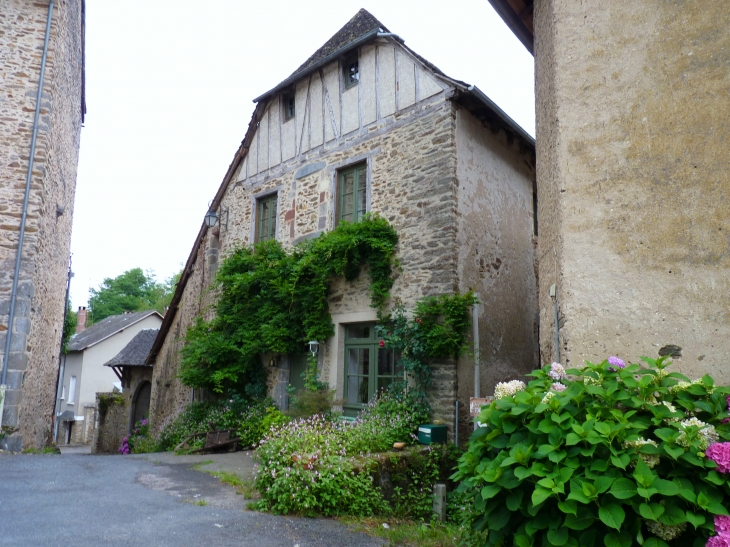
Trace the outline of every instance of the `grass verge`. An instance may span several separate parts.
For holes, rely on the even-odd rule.
[[[366,534],[388,540],[391,546],[445,547],[454,547],[460,545],[461,541],[460,526],[436,521],[415,523],[411,521],[401,520],[370,518],[341,517],[337,519],[344,523],[354,531],[368,533]],[[387,524],[387,528],[382,525]]]

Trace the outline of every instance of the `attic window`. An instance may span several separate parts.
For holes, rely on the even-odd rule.
[[[295,93],[293,92],[283,94],[284,116],[285,120],[289,120],[295,117]]]
[[[344,64],[344,75],[345,87],[348,88],[355,85],[359,83],[359,68],[357,52],[346,58]]]

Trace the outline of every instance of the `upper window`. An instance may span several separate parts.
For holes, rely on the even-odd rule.
[[[396,380],[401,379],[403,375],[403,368],[396,365],[393,351],[380,347],[380,342],[375,333],[375,324],[364,324],[348,325],[346,330],[345,347],[345,401],[343,409],[345,415],[354,416],[363,408],[376,393],[386,388]]]
[[[69,383],[69,391],[67,404],[71,405],[74,404],[75,400],[75,396],[76,386],[77,381],[76,376],[71,376]]]
[[[284,116],[285,120],[291,119],[295,117],[295,93],[293,92],[283,94]]]
[[[338,221],[358,222],[367,211],[367,167],[366,163],[361,163],[343,170],[338,173],[339,177],[338,199]]]
[[[276,239],[277,198],[277,193],[269,196],[262,198],[257,201],[257,218],[256,235],[255,239],[256,243],[272,239]]]
[[[359,82],[359,68],[357,52],[354,53],[354,54],[346,58],[344,65],[344,79],[346,88],[355,85]]]

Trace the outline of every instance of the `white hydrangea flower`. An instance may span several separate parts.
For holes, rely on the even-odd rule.
[[[669,372],[665,369],[657,369],[655,372],[655,380],[659,385],[664,377],[668,376]]]
[[[666,541],[672,540],[681,535],[685,531],[687,522],[685,522],[675,525],[668,525],[652,520],[647,520],[646,522],[647,528],[652,534]]]
[[[565,370],[561,363],[553,362],[550,366],[550,370],[548,371],[548,375],[551,379],[556,380],[561,380],[567,378]]]
[[[668,389],[670,393],[675,394],[681,391],[685,390],[691,386],[691,383],[684,381],[679,381],[676,385],[672,386]]]
[[[638,454],[638,449],[642,446],[647,445],[658,446],[654,440],[649,439],[649,440],[640,437],[636,440],[632,441],[625,441],[623,444],[623,448],[633,448]],[[656,454],[647,454],[639,453],[639,456],[650,469],[656,467],[660,462],[660,456]],[[637,461],[632,461],[629,467],[635,467]]]
[[[699,434],[700,450],[704,451],[712,444],[719,440],[719,436],[714,427],[694,417],[681,421],[680,424],[682,430],[677,438],[676,443],[685,448],[689,448],[690,443],[684,430],[685,428],[693,426],[700,428]]]
[[[584,385],[599,385],[601,384],[600,380],[597,379],[589,376],[584,376],[583,381]]]
[[[519,380],[513,380],[509,382],[501,382],[495,385],[495,400],[501,398],[514,396],[518,391],[524,391],[526,387],[525,383]]]
[[[701,378],[699,378],[690,383],[693,385],[700,385],[704,387],[706,387],[703,383]],[[715,388],[714,386],[710,388],[706,388],[707,390],[707,394],[710,395],[714,392]]]
[[[667,401],[662,401],[662,404],[667,407],[670,411],[671,412],[677,412],[677,411],[676,407],[669,402]]]
[[[556,382],[552,384],[550,389],[553,391],[560,392],[564,391],[568,388],[565,385],[559,382]]]
[[[554,395],[554,392],[550,391],[549,392],[545,394],[545,395],[540,402],[540,404],[548,404],[550,400]]]
[[[651,445],[657,447],[656,441],[649,439],[649,440],[642,438],[644,437],[640,437],[633,441],[624,441],[623,448],[632,448],[637,449],[645,445]]]

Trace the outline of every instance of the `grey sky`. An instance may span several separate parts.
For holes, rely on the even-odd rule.
[[[190,0],[87,0],[86,89],[88,112],[82,134],[72,244],[74,278],[71,292],[73,308],[87,304],[88,289],[135,266],[155,271],[160,281],[176,272],[186,260],[205,213],[244,134],[254,107],[252,100],[287,77],[363,6],[416,51],[450,76],[476,85],[534,136],[533,59],[502,22],[486,0],[463,0],[459,2],[368,0],[246,2],[231,0],[213,0],[203,3]]]

